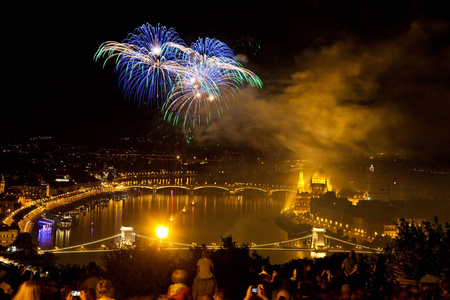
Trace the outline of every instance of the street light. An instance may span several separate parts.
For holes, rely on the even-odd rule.
[[[168,228],[165,226],[160,226],[156,228],[157,235],[159,239],[165,239],[167,237],[168,233]]]
[[[164,226],[160,226],[156,228],[157,237],[160,239],[160,243],[161,247],[160,248],[162,249],[164,245],[164,241],[168,234],[168,227]]]

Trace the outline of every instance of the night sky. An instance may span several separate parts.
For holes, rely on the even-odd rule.
[[[102,69],[102,62],[94,62],[93,57],[102,41],[121,41],[136,28],[146,23],[173,27],[188,45],[199,37],[217,38],[247,57],[244,66],[259,75],[265,85],[261,90],[243,89],[221,118],[195,132],[195,142],[200,143],[213,142],[247,146],[264,151],[288,150],[295,152],[306,150],[360,152],[387,151],[411,153],[425,157],[448,157],[450,145],[450,19],[443,1],[339,1],[310,0],[306,1],[219,1],[170,1],[143,1],[99,2],[95,4],[62,3],[57,6],[37,2],[30,5],[15,1],[3,25],[3,68],[4,78],[1,99],[1,140],[44,135],[74,137],[90,140],[100,137],[141,136],[157,136],[175,128],[163,121],[158,109],[138,109],[137,104],[123,97],[111,63]],[[244,47],[249,42],[261,48]]]

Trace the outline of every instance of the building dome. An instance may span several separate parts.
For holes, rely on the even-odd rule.
[[[326,184],[327,178],[328,177],[323,169],[324,168],[319,168],[314,174],[312,178],[312,183],[315,184]]]
[[[310,185],[311,190],[313,195],[313,198],[319,197],[319,195],[332,191],[332,187],[330,183],[329,177],[326,173],[323,168],[319,168],[314,174],[311,178]]]

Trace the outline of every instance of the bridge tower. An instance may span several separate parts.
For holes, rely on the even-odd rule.
[[[120,246],[131,246],[135,241],[135,235],[134,231],[132,227],[129,227],[121,226],[121,229]]]
[[[325,235],[326,229],[324,228],[315,228],[315,226],[312,230],[312,239],[311,248],[313,248],[317,250],[326,250],[327,246],[325,242]]]

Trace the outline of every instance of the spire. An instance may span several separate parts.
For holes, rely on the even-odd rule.
[[[4,193],[5,191],[5,181],[3,173],[1,177],[0,188],[0,194]]]
[[[300,170],[298,184],[297,192],[300,193],[301,193],[305,192],[304,185],[303,169],[301,168]]]

